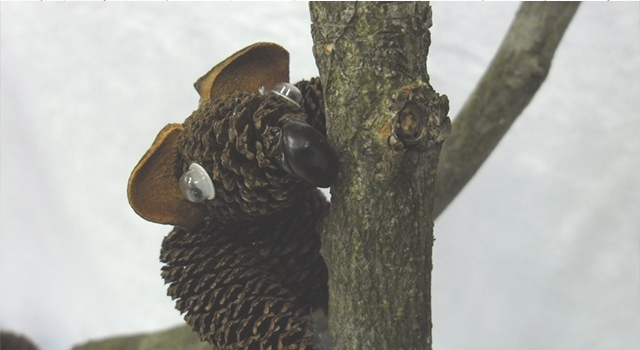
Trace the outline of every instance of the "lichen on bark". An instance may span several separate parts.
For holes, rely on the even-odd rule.
[[[314,53],[324,88],[328,138],[340,156],[340,167],[338,178],[332,188],[332,208],[323,225],[323,255],[330,272],[329,291],[330,297],[329,326],[336,350],[359,349],[431,349],[430,277],[432,264],[433,226],[432,216],[434,179],[441,145],[450,130],[447,98],[435,92],[429,84],[426,62],[430,42],[431,10],[428,3],[409,3],[311,3],[312,30]]]

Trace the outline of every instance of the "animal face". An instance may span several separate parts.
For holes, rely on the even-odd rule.
[[[193,164],[199,164],[210,176],[215,192],[213,199],[202,201],[207,217],[221,223],[237,223],[253,220],[257,217],[266,217],[293,204],[297,195],[303,191],[307,191],[313,184],[294,174],[282,164],[298,163],[291,154],[293,148],[286,144],[287,137],[300,139],[309,143],[315,141],[320,133],[314,129],[311,136],[302,135],[308,129],[312,129],[306,122],[306,116],[297,104],[289,101],[276,94],[260,94],[257,90],[253,92],[237,92],[225,98],[207,101],[184,122],[184,131],[179,142],[178,149],[179,160],[177,164],[175,177],[183,176]],[[292,123],[302,123],[302,131],[287,131]],[[190,192],[182,192],[188,197]]]
[[[129,200],[135,211],[147,220],[190,228],[206,220],[222,224],[239,223],[269,216],[293,204],[297,195],[315,186],[329,187],[337,171],[337,157],[327,142],[322,130],[311,127],[324,124],[324,120],[317,121],[319,113],[310,113],[310,105],[319,103],[309,99],[295,86],[288,83],[288,53],[278,45],[267,43],[258,43],[240,51],[218,65],[196,82],[195,86],[201,97],[199,108],[181,124],[171,124],[163,129],[133,172],[129,184]],[[307,91],[309,82],[299,82],[298,86]]]

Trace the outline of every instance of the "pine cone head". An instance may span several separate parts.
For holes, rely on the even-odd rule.
[[[247,92],[238,92],[219,99],[207,101],[184,122],[184,131],[178,145],[178,153],[181,161],[177,162],[176,176],[178,177],[187,170],[192,161],[200,164],[211,177],[215,188],[215,198],[201,203],[205,206],[206,217],[219,223],[242,222],[269,215],[291,205],[299,194],[310,189],[312,185],[291,175],[279,166],[277,149],[283,121],[287,119],[299,119],[306,120],[307,116],[298,106],[276,95]]]
[[[324,136],[324,114],[320,81],[301,82],[297,84],[302,100],[295,103],[281,97],[283,91],[274,90],[289,79],[288,66],[288,52],[274,43],[257,43],[237,52],[213,68],[194,84],[200,96],[200,107],[182,124],[169,124],[162,129],[149,149],[135,167],[130,177],[127,191],[130,204],[140,216],[150,221],[190,228],[198,225],[207,219],[220,223],[241,223],[266,216],[292,205],[296,196],[315,185],[325,187],[330,185],[337,173],[337,157]],[[204,181],[204,190],[198,188],[199,181]],[[262,87],[273,90],[257,91]],[[295,120],[307,120],[305,124]]]

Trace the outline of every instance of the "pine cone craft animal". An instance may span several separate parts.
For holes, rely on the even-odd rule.
[[[308,350],[327,349],[326,340],[312,314],[326,313],[328,298],[326,266],[320,255],[320,237],[314,225],[329,205],[317,188],[330,186],[337,173],[337,156],[326,140],[322,90],[319,79],[289,84],[289,54],[285,49],[273,43],[256,43],[234,54],[216,66],[194,84],[201,98],[199,108],[181,124],[170,124],[163,128],[131,174],[128,187],[130,205],[142,218],[157,223],[174,225],[174,229],[164,239],[161,250],[162,274],[177,308],[201,339],[210,342],[216,350],[247,349],[256,350],[279,349]]]

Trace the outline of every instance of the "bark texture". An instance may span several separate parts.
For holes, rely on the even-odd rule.
[[[521,6],[511,26],[498,51],[484,75],[454,121],[451,135],[444,144],[436,180],[436,193],[434,213],[436,218],[448,206],[481,166],[519,115],[529,103],[549,73],[552,58],[565,30],[579,6],[579,2],[525,2]]]
[[[428,3],[319,3],[311,3],[312,30],[314,52],[324,90],[328,137],[341,159],[338,177],[332,188],[332,207],[323,227],[323,256],[329,268],[329,327],[336,350],[431,349],[431,326],[430,281],[432,264],[433,224],[432,216],[435,175],[441,144],[449,133],[448,100],[435,92],[429,84],[426,62],[430,42],[431,10]]]

